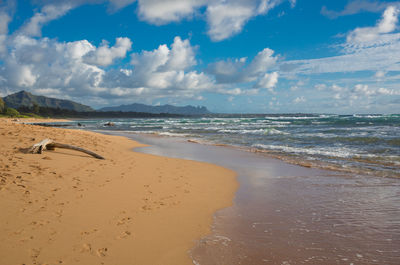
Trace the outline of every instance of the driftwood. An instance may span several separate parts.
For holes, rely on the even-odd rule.
[[[54,142],[53,140],[49,139],[45,139],[40,142],[36,144],[35,144],[30,148],[29,152],[41,154],[43,150],[53,150],[57,147],[58,148],[70,149],[78,151],[83,152],[92,156],[99,159],[103,159],[105,158],[91,151],[78,147],[71,145]]]

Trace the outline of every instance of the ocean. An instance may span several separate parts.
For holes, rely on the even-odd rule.
[[[85,129],[94,130],[109,130],[135,134],[149,134],[170,137],[182,137],[191,142],[212,145],[226,145],[281,159],[287,162],[309,167],[314,167],[333,170],[362,175],[371,175],[385,177],[400,177],[400,114],[384,115],[342,115],[320,114],[316,115],[294,114],[267,114],[265,115],[232,115],[204,117],[123,119],[85,120],[79,121]],[[104,126],[108,122],[113,122],[115,126]]]

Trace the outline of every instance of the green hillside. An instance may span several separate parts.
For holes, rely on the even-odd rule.
[[[62,109],[73,110],[79,112],[83,112],[94,111],[91,107],[78,103],[69,100],[65,100],[53,98],[42,96],[37,96],[25,91],[22,91],[9,95],[3,98],[4,101],[7,107],[9,107],[17,109],[23,106],[27,107],[31,107],[35,104],[41,107],[56,108]]]

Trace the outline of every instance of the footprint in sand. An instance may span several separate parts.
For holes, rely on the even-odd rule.
[[[105,257],[107,254],[108,249],[106,248],[99,248],[96,252],[96,254],[100,257]]]
[[[91,244],[87,243],[86,243],[84,244],[83,244],[81,249],[81,253],[91,253],[92,251],[92,249]]]
[[[83,231],[80,233],[82,236],[86,236],[97,232],[99,230],[97,229],[93,229],[89,231]]]
[[[119,220],[118,220],[117,224],[118,226],[123,225],[131,221],[132,218],[130,217],[125,217],[121,219]]]
[[[30,251],[30,255],[32,259],[34,264],[36,264],[36,260],[40,254],[41,250],[42,249],[38,249],[32,248]]]
[[[124,232],[120,234],[120,235],[115,238],[117,239],[122,239],[126,238],[131,235],[131,232],[129,231],[124,231]]]

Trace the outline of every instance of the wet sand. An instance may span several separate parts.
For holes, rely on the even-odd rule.
[[[197,240],[209,233],[213,213],[217,210],[230,205],[237,185],[233,171],[215,165],[133,152],[132,149],[143,145],[124,137],[103,135],[92,132],[35,126],[16,123],[8,119],[0,119],[0,264],[8,265],[21,264],[161,264],[192,264],[188,251],[195,246]],[[100,160],[72,150],[58,149],[37,154],[27,154],[22,151],[45,138],[50,138],[59,142],[83,147],[104,156],[107,160]]]
[[[135,149],[141,152],[215,163],[236,171],[240,185],[233,206],[217,212],[214,218],[213,233],[202,239],[192,251],[192,256],[196,265],[221,264],[379,264],[400,264],[400,179],[350,175],[292,165],[279,160],[269,158],[259,154],[250,153],[227,147],[209,146],[188,142],[182,139],[130,134],[132,138],[152,146]]]

